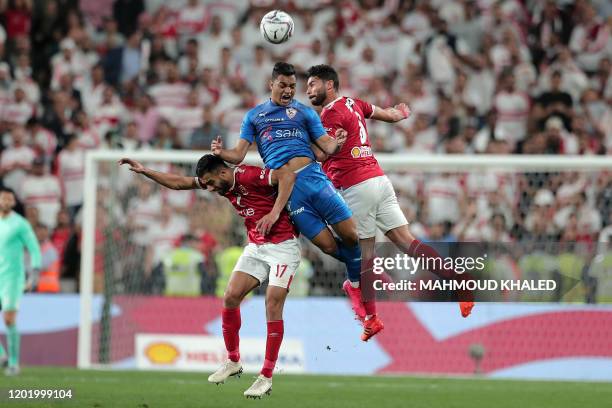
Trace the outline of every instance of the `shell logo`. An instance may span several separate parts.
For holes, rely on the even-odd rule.
[[[351,154],[353,158],[359,158],[361,155],[361,149],[358,147],[353,147],[351,150]]]
[[[148,346],[145,351],[145,354],[150,361],[155,364],[173,364],[180,355],[179,350],[173,345],[169,343],[160,342],[158,343],[153,343]]]

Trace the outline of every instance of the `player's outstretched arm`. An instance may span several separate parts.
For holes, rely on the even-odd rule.
[[[127,158],[123,158],[118,161],[119,165],[127,164],[131,167],[128,169],[138,174],[142,174],[157,183],[171,189],[178,190],[186,190],[199,188],[194,177],[192,177],[160,172],[147,168],[139,162],[135,160]]]
[[[272,210],[258,221],[256,227],[259,233],[263,235],[267,235],[280,216],[281,212],[285,207],[290,196],[295,182],[296,176],[286,165],[278,169],[272,171],[271,176],[271,183],[274,185],[278,185],[278,193]]]
[[[246,140],[242,138],[239,139],[237,145],[232,149],[223,149],[222,141],[220,136],[217,136],[217,138],[211,142],[211,150],[214,155],[218,156],[225,161],[229,163],[236,164],[240,164],[244,159],[251,144]]]
[[[346,141],[347,136],[347,132],[343,129],[337,129],[335,133],[335,138],[330,136],[326,132],[326,134],[316,139],[316,143],[317,147],[321,149],[323,153],[327,155],[331,155],[339,151],[342,146]]]
[[[392,123],[398,122],[409,117],[411,113],[410,109],[405,103],[401,103],[395,106],[384,109],[376,107],[370,116],[370,120],[371,119]]]

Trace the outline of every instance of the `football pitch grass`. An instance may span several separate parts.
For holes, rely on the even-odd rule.
[[[612,383],[580,382],[559,382],[496,380],[473,378],[456,378],[388,376],[327,376],[275,374],[272,394],[260,400],[247,400],[241,393],[253,383],[255,374],[244,374],[238,379],[233,378],[218,386],[206,383],[208,374],[200,373],[128,371],[82,371],[74,369],[45,367],[41,368],[25,368],[19,377],[8,378],[0,375],[0,407],[69,407],[116,408],[125,407],[144,408],[233,407],[332,408],[385,408],[390,407],[423,408],[597,408],[612,407]],[[7,400],[8,389],[63,389],[72,388],[72,400]]]

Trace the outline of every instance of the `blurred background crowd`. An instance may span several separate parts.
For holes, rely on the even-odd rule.
[[[234,146],[245,111],[268,98],[267,80],[277,59],[293,63],[301,74],[312,64],[329,63],[339,70],[342,94],[365,99],[384,108],[405,101],[413,111],[411,118],[396,125],[368,123],[374,151],[407,154],[481,154],[611,155],[612,151],[612,3],[604,0],[447,0],[319,0],[272,1],[262,0],[0,0],[0,182],[16,191],[23,212],[35,227],[48,258],[61,271],[65,290],[76,290],[80,252],[80,211],[83,200],[84,157],[87,149],[122,149],[128,152],[145,149],[208,149],[213,138],[221,134],[226,146]],[[612,234],[612,172],[430,174],[398,171],[390,175],[415,235],[428,240],[513,242],[517,241],[606,242]],[[203,271],[199,292],[219,293],[244,240],[241,222],[225,202],[204,193],[166,191],[109,165],[98,185],[96,268],[98,291],[113,278],[122,291],[171,293],[169,268],[180,260]],[[338,266],[306,244],[302,288],[295,293],[333,293],[339,278]],[[287,43],[275,46],[263,42],[259,32],[260,17],[274,7],[290,12],[295,21],[294,37]],[[192,169],[164,164],[159,168],[191,175]],[[296,97],[306,103],[302,76]]]

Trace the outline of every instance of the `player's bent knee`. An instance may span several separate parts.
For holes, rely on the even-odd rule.
[[[350,233],[343,241],[347,246],[352,247],[353,247],[359,244],[359,239],[356,228],[355,230]]]
[[[268,320],[277,320],[282,319],[282,312],[287,295],[287,290],[283,288],[279,287],[275,287],[269,290],[266,296],[266,313]]]
[[[356,224],[351,218],[341,223],[342,224],[337,226],[340,228],[335,228],[336,233],[337,233],[342,241],[346,246],[351,247],[355,246],[359,244],[359,238]]]
[[[268,320],[278,320],[282,319],[282,314],[284,303],[284,299],[272,298],[268,298],[266,302],[266,315]]]
[[[228,287],[224,294],[224,307],[229,308],[235,308],[239,306],[243,298],[243,294],[238,290],[233,289],[232,287]]]
[[[336,254],[337,252],[337,246],[335,242],[333,243],[323,243],[317,246],[325,253],[332,256]]]

